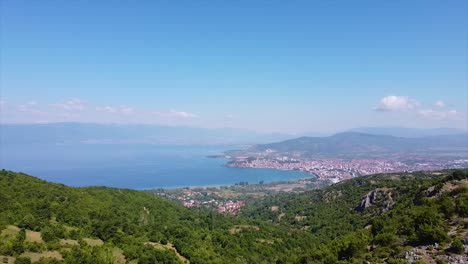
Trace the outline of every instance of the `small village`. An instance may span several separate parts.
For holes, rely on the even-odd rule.
[[[229,200],[225,202],[220,202],[213,199],[208,201],[202,201],[190,199],[190,200],[182,198],[181,197],[182,204],[183,206],[188,207],[202,207],[215,208],[218,213],[223,214],[236,215],[241,207],[245,204],[241,201],[235,201]]]
[[[194,208],[202,208],[212,210],[221,214],[232,215],[237,215],[242,208],[248,203],[260,198],[280,193],[300,193],[306,191],[320,188],[330,184],[330,182],[317,179],[317,177],[311,175],[311,177],[302,179],[268,183],[261,182],[257,183],[240,182],[230,186],[217,186],[197,187],[170,189],[159,189],[147,190],[151,193],[161,197],[167,199],[180,203],[185,207]]]
[[[236,215],[245,204],[243,200],[238,199],[224,195],[220,187],[200,187],[198,188],[187,188],[168,190],[162,190],[152,191],[157,195],[180,203],[184,206],[190,208],[203,208],[213,210],[221,214],[232,215]]]

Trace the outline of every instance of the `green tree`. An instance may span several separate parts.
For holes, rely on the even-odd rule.
[[[22,228],[24,228],[32,230],[37,231],[40,229],[41,225],[41,223],[30,213],[23,217],[23,218],[19,224],[18,226]]]
[[[455,170],[452,174],[451,178],[449,179],[456,180],[461,180],[466,179],[468,178],[468,174],[464,171],[460,170]]]
[[[449,237],[443,228],[439,226],[430,225],[426,224],[421,224],[418,228],[416,232],[417,238],[415,242],[419,244],[430,244],[443,242],[447,241]]]
[[[457,254],[463,254],[464,252],[464,247],[462,242],[460,238],[456,237],[458,238],[453,239],[455,240],[453,241],[450,250],[451,248],[451,251]]]
[[[23,244],[25,240],[26,236],[26,234],[25,229],[21,229],[15,238],[14,242],[13,240],[12,250],[15,255],[18,255],[24,252],[25,249]]]
[[[17,264],[31,264],[31,259],[28,257],[17,257],[14,263]]]

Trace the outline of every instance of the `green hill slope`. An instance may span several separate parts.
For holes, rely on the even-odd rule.
[[[344,262],[359,263],[364,260],[373,263],[393,262],[412,263],[407,257],[409,253],[414,259],[421,259],[426,263],[444,262],[452,258],[468,261],[466,256],[461,256],[466,249],[460,249],[460,242],[464,239],[468,243],[467,235],[468,221],[468,183],[466,171],[424,172],[374,175],[356,178],[323,189],[300,194],[285,194],[267,198],[252,205],[249,210],[243,210],[244,217],[255,218],[300,230],[305,230],[310,233],[323,244],[312,250],[303,261],[309,263],[331,263]],[[413,256],[416,251],[422,256]],[[453,248],[458,244],[459,249]]]
[[[299,194],[282,194],[252,201],[239,217],[223,216],[212,212],[191,210],[148,193],[130,190],[99,187],[75,188],[49,183],[27,175],[0,170],[0,260],[9,263],[27,263],[31,260],[36,263],[359,263],[366,261],[373,263],[412,263],[418,260],[428,263],[442,263],[447,260],[468,261],[463,253],[467,249],[466,242],[468,222],[468,183],[466,171],[445,171],[434,173],[407,173],[369,176],[357,178],[318,190]]]
[[[136,260],[140,263],[177,263],[185,259],[193,263],[271,263],[281,259],[289,262],[293,261],[306,252],[306,248],[311,247],[312,236],[307,237],[298,231],[291,231],[287,228],[275,226],[257,221],[228,218],[214,213],[194,211],[144,192],[100,187],[86,188],[75,188],[49,183],[27,175],[5,171],[0,171],[0,230],[5,231],[0,238],[0,255],[17,257],[39,252],[58,252],[66,263],[118,263],[116,259],[125,257],[125,261]],[[21,232],[14,232],[16,226],[30,233],[36,230],[41,238],[33,242],[29,239],[25,239]],[[102,246],[90,247],[86,241],[94,241],[98,244],[104,242]],[[116,250],[122,254],[115,254]]]

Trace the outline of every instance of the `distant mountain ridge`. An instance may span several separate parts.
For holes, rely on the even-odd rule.
[[[251,153],[267,152],[279,155],[286,154],[292,154],[304,157],[329,157],[379,155],[392,155],[402,153],[402,154],[436,152],[441,154],[445,153],[466,155],[468,152],[468,133],[453,135],[446,135],[412,138],[397,137],[385,135],[377,135],[354,132],[345,132],[326,137],[302,137],[269,144],[260,144],[247,149],[244,153]]]
[[[0,124],[0,143],[5,144],[72,144],[76,143],[99,144],[130,144],[134,143],[143,144],[219,145],[263,144],[287,140],[302,136],[309,137],[321,137],[333,135],[329,133],[301,133],[296,135],[284,133],[263,133],[251,131],[245,129],[225,128],[207,128],[176,126],[166,126],[146,124],[108,124],[64,122],[62,123],[32,124]],[[369,134],[403,137],[437,136],[463,134],[463,130],[449,128],[429,129],[421,129],[390,127],[369,127],[367,128],[355,128],[344,132],[355,132]]]
[[[142,124],[107,124],[85,123],[52,123],[48,124],[0,124],[0,143],[22,144],[48,143],[59,144],[75,143],[104,144],[137,143],[156,144],[216,145],[231,144],[252,144],[273,142],[293,137],[287,134],[275,133],[259,133],[241,129],[223,128],[214,129],[191,127],[150,125]]]
[[[371,134],[380,135],[386,135],[398,137],[423,137],[430,136],[449,135],[453,135],[462,134],[468,132],[463,130],[454,128],[437,128],[421,129],[417,128],[395,127],[359,127],[343,131],[346,132],[355,132]]]

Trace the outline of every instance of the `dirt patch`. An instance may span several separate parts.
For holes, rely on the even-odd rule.
[[[32,230],[26,230],[26,236],[25,241],[33,243],[43,243],[42,237],[40,232],[30,231]]]
[[[114,259],[114,264],[124,264],[126,263],[126,259],[124,255],[123,254],[123,250],[119,248],[113,248],[112,253],[112,255]]]
[[[20,228],[17,227],[12,225],[8,225],[5,229],[1,231],[1,235],[6,238],[15,238],[18,233],[19,233],[20,229]]]
[[[284,213],[282,213],[278,215],[278,220],[280,220],[286,216],[286,214]]]
[[[259,227],[250,225],[235,225],[237,226],[233,226],[229,231],[230,234],[234,234],[245,231],[259,231],[260,229]]]
[[[21,256],[30,258],[32,263],[39,261],[42,258],[49,258],[58,260],[62,260],[63,259],[61,254],[57,251],[48,251],[40,253],[32,252],[27,252],[22,254]]]
[[[15,260],[15,258],[10,256],[6,256],[0,255],[0,263],[5,264],[14,264]]]
[[[170,250],[174,251],[177,256],[183,263],[187,263],[188,264],[190,263],[188,259],[181,255],[179,253],[172,243],[167,243],[169,244],[164,245],[160,243],[148,242],[144,243],[147,245],[150,245],[157,249],[162,250]]]
[[[87,243],[90,246],[101,246],[105,243],[103,241],[99,239],[83,238],[83,241]]]
[[[64,246],[78,246],[79,244],[80,243],[76,240],[68,239],[60,239],[60,244]]]
[[[271,209],[272,212],[277,212],[279,210],[279,206],[272,206]]]
[[[303,221],[306,217],[307,216],[296,215],[295,218],[296,221]]]
[[[67,232],[69,232],[75,230],[80,230],[78,228],[65,225],[63,226]]]
[[[256,239],[257,242],[267,244],[274,244],[274,241],[273,240],[265,239]]]

